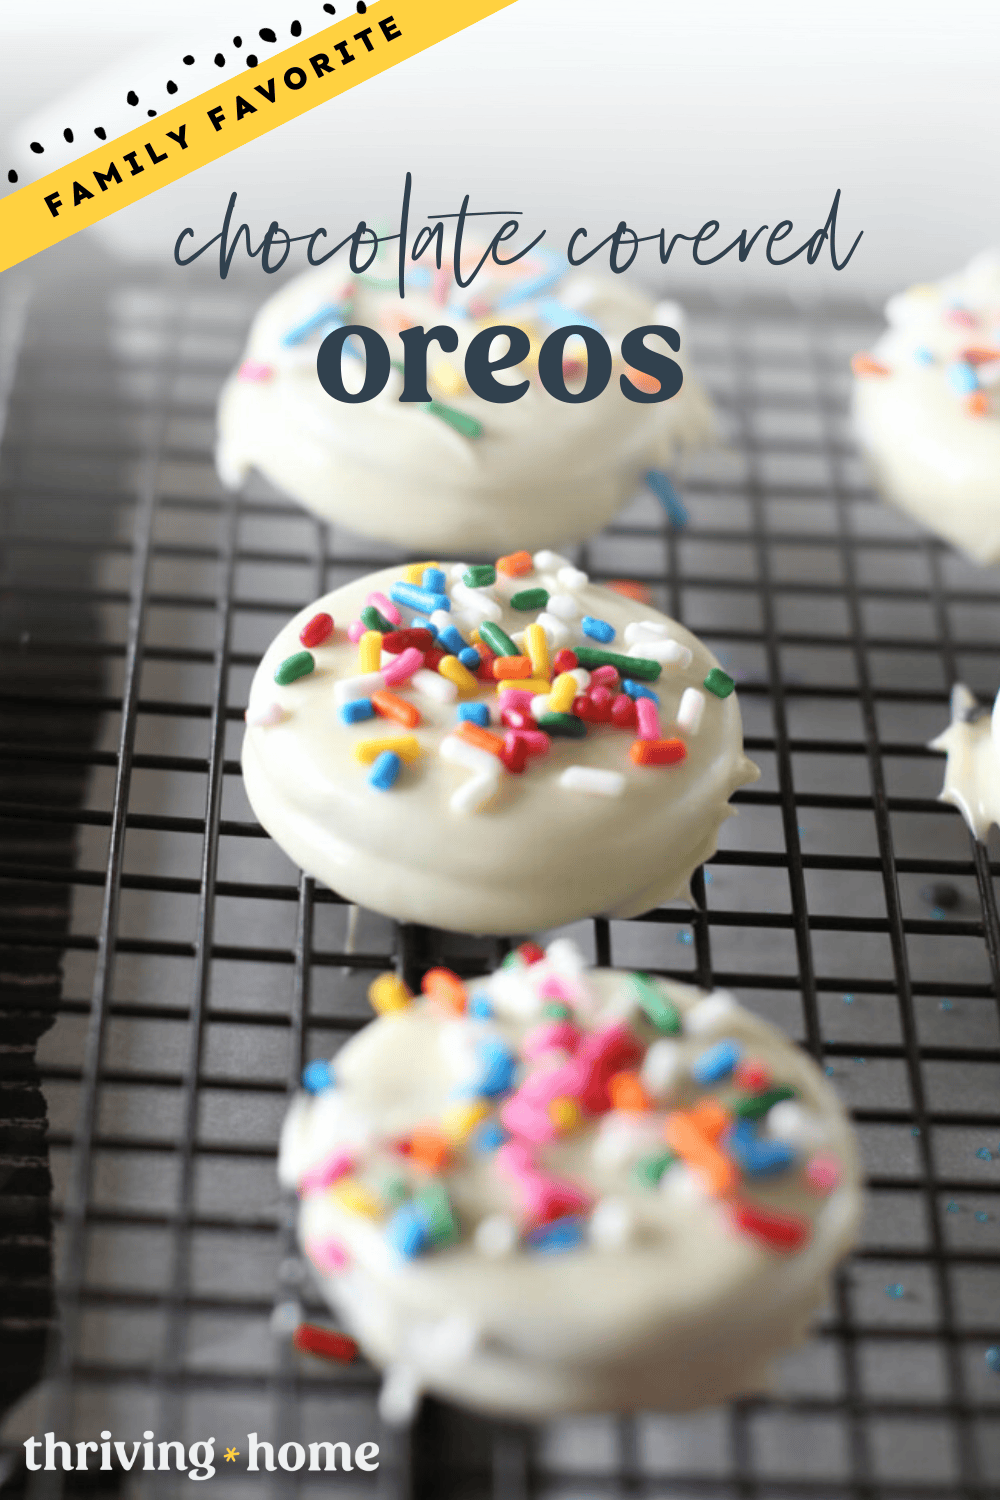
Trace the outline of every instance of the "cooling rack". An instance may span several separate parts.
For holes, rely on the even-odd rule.
[[[588,1500],[667,1496],[713,1500],[939,1500],[1000,1494],[1000,1381],[985,1356],[1000,1340],[1000,941],[992,860],[937,798],[944,764],[925,745],[944,725],[956,676],[990,699],[999,683],[1000,573],[966,564],[870,495],[846,431],[847,361],[879,324],[869,305],[690,299],[692,349],[724,423],[725,449],[691,469],[682,485],[690,521],[679,529],[644,495],[577,555],[596,579],[638,578],[659,604],[704,637],[738,679],[749,750],[764,776],[739,794],[717,858],[694,881],[695,909],[673,904],[636,921],[587,921],[570,930],[593,959],[723,985],[797,1037],[830,1073],[858,1123],[870,1184],[865,1235],[811,1341],[782,1365],[773,1395],[693,1417],[589,1418],[530,1429],[478,1420],[431,1401],[407,1436],[378,1431],[375,1376],[363,1363],[329,1367],[293,1353],[279,1331],[298,1310],[322,1317],[295,1256],[290,1214],[275,1185],[275,1137],[303,1062],[330,1053],[367,1018],[371,976],[400,959],[411,976],[440,961],[468,974],[500,959],[502,945],[395,925],[349,907],[296,871],[255,824],[242,793],[237,755],[252,668],[277,628],[306,601],[395,554],[314,521],[255,481],[237,496],[221,492],[211,466],[214,397],[240,346],[258,288],[107,268],[72,246],[25,303],[8,294],[0,356],[11,398],[0,466],[0,998],[2,1010],[0,1321],[8,1487],[37,1495],[75,1493],[78,1476],[25,1476],[16,1443],[28,1433],[204,1439],[243,1449],[249,1430],[273,1441],[380,1441],[379,1474],[245,1476],[217,1459],[216,1492],[282,1494],[320,1486],[405,1500]],[[92,1474],[89,1493],[146,1494],[153,1477]],[[188,1493],[185,1479],[161,1475],[155,1494]]]

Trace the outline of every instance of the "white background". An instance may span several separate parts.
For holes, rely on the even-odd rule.
[[[872,292],[940,274],[1000,238],[997,107],[1000,85],[1000,7],[995,0],[959,0],[947,4],[720,0],[682,5],[666,0],[518,0],[512,7],[116,216],[92,233],[168,265],[176,232],[191,223],[202,240],[215,232],[231,189],[256,230],[275,217],[294,233],[323,224],[346,232],[357,219],[395,214],[405,169],[415,172],[417,212],[448,210],[469,190],[481,207],[517,208],[559,244],[577,223],[604,234],[623,216],[640,230],[695,230],[706,218],[719,218],[728,240],[743,227],[790,218],[804,237],[823,222],[835,188],[842,188],[844,245],[863,227],[866,236],[847,273],[765,265],[759,248],[743,268],[734,259],[707,270],[682,260],[672,274],[675,284],[769,284],[785,290]],[[152,41],[163,48],[164,67],[182,51],[239,27],[249,8],[223,0],[172,0],[169,5],[123,0],[36,0],[31,7],[0,0],[0,127],[6,134],[25,116],[112,63],[127,77],[129,54]],[[276,21],[298,14],[308,35],[327,21],[317,0],[275,0]]]

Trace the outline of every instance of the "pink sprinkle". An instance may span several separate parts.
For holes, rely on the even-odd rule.
[[[526,712],[530,711],[531,702],[534,695],[530,692],[518,689],[503,689],[498,696],[501,709],[514,709]]]
[[[471,298],[468,304],[468,312],[471,317],[477,318],[484,317],[492,311],[492,305],[488,298],[481,296],[476,296]]]
[[[415,647],[409,647],[401,653],[386,667],[381,669],[386,686],[391,687],[409,679],[418,670],[422,667],[424,660],[424,653]]]
[[[523,744],[529,757],[546,754],[550,748],[550,738],[541,730],[511,730],[505,738],[510,740],[515,744]]]
[[[581,1104],[588,1113],[601,1113],[612,1107],[607,1085],[614,1074],[632,1067],[642,1057],[642,1050],[634,1033],[623,1023],[618,1023],[600,1032],[592,1033],[585,1038],[576,1058],[588,1073],[579,1094]]]
[[[657,705],[649,698],[641,697],[636,700],[636,713],[640,740],[654,740],[660,738],[660,729]]]
[[[978,319],[965,309],[953,308],[946,311],[945,316],[946,320],[954,325],[972,328],[978,326]]]
[[[504,1144],[498,1149],[495,1159],[498,1168],[503,1174],[516,1180],[526,1174],[532,1174],[537,1170],[529,1149],[520,1142],[512,1141]]]
[[[528,1058],[533,1058],[547,1051],[558,1049],[572,1052],[579,1043],[581,1034],[577,1027],[567,1020],[549,1022],[536,1027],[527,1033],[522,1042],[522,1055]]]
[[[371,592],[366,599],[366,604],[377,608],[384,617],[397,626],[402,625],[402,617],[398,609],[387,597],[383,592]]]
[[[809,1187],[819,1196],[828,1196],[841,1181],[841,1168],[839,1160],[833,1155],[823,1154],[812,1157],[807,1163],[804,1170],[805,1179]]]
[[[332,1273],[344,1270],[349,1263],[349,1255],[341,1243],[332,1237],[319,1240],[309,1240],[305,1247],[307,1256],[316,1268],[327,1273]]]
[[[448,300],[451,278],[449,272],[443,268],[434,273],[433,289],[432,293],[434,301],[441,306],[445,306]]]
[[[342,1150],[333,1153],[317,1166],[307,1170],[300,1179],[298,1186],[298,1192],[301,1197],[313,1192],[323,1191],[340,1178],[352,1171],[355,1165],[355,1158],[350,1154]]]
[[[279,703],[273,701],[253,710],[248,707],[245,714],[245,721],[249,727],[272,727],[281,722],[285,716],[285,711]]]
[[[239,367],[238,378],[241,382],[264,383],[270,380],[274,373],[274,367],[261,361],[247,360]]]
[[[348,637],[351,642],[356,644],[360,639],[362,635],[366,633],[367,627],[359,620],[355,620],[350,623],[347,631]]]
[[[525,1183],[524,1205],[536,1222],[544,1224],[567,1215],[581,1212],[589,1207],[591,1199],[574,1185],[538,1174]]]
[[[512,1134],[534,1143],[542,1144],[555,1139],[559,1133],[557,1127],[541,1103],[533,1103],[520,1092],[510,1098],[502,1107],[500,1113],[501,1124]]]
[[[544,980],[539,993],[543,999],[550,999],[567,1002],[571,1002],[573,997],[562,979],[557,975],[549,975]]]
[[[600,666],[593,670],[590,675],[591,685],[614,691],[618,686],[619,676],[617,669],[609,664]]]

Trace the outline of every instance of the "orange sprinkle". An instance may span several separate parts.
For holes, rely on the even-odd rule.
[[[630,1071],[623,1071],[612,1076],[607,1085],[613,1109],[639,1114],[649,1109],[651,1105],[650,1099],[637,1073]]]
[[[733,1163],[719,1151],[716,1145],[708,1139],[690,1112],[675,1111],[668,1114],[664,1126],[664,1134],[667,1144],[695,1171],[702,1176],[711,1192],[719,1197],[732,1193],[737,1184],[737,1173]]]
[[[412,728],[420,724],[421,716],[416,706],[394,693],[387,690],[372,692],[371,701],[378,714],[402,725]]]
[[[714,1098],[704,1098],[689,1111],[691,1118],[708,1141],[717,1142],[731,1122],[731,1114]]]
[[[465,720],[451,732],[475,747],[488,751],[499,757],[502,752],[504,744],[503,737]]]
[[[989,398],[984,391],[978,390],[967,395],[964,399],[964,408],[967,414],[976,418],[988,415],[990,410],[990,403]]]
[[[459,976],[449,969],[440,967],[426,971],[421,983],[422,992],[456,1014],[464,1013],[466,1006],[466,988]]]
[[[851,367],[854,374],[859,377],[870,376],[887,376],[891,374],[891,370],[867,353],[858,353],[851,359]]]
[[[493,660],[492,665],[493,676],[496,680],[516,678],[529,678],[533,673],[532,663],[528,657],[521,655],[508,657],[498,657]]]
[[[626,597],[642,603],[649,603],[651,599],[651,591],[647,586],[636,580],[621,579],[609,581],[605,585],[608,589]]]
[[[960,356],[964,362],[976,365],[993,362],[1000,359],[1000,348],[994,348],[986,346],[972,346],[962,350]]]
[[[661,383],[656,377],[626,365],[625,373],[628,380],[640,391],[650,393],[657,393],[661,387]]]
[[[534,567],[532,555],[524,550],[498,558],[496,564],[497,570],[508,576],[519,576],[532,572]]]
[[[408,1154],[411,1161],[433,1173],[441,1172],[447,1167],[451,1153],[448,1141],[440,1131],[431,1127],[423,1127],[414,1131],[410,1137]]]
[[[650,740],[634,740],[630,746],[629,753],[633,763],[639,765],[670,765],[686,758],[687,750],[684,742],[676,738]]]

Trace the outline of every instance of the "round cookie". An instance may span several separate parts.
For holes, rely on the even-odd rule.
[[[649,607],[598,585],[555,553],[518,553],[490,565],[418,565],[375,572],[315,602],[289,623],[267,650],[252,683],[241,762],[247,794],[261,824],[300,866],[348,899],[396,918],[458,931],[499,934],[539,931],[594,914],[631,916],[687,893],[691,872],[713,854],[732,792],[759,774],[743,754],[741,722],[732,681],[697,637]]]
[[[854,426],[882,494],[981,564],[1000,560],[1000,255],[991,253],[978,256],[966,269],[935,284],[918,285],[890,299],[885,311],[890,327],[869,353],[855,355]]]
[[[449,271],[408,268],[406,298],[399,300],[393,265],[379,262],[376,271],[349,278],[333,267],[312,271],[290,282],[261,309],[252,327],[243,361],[223,390],[219,408],[217,462],[222,482],[236,488],[255,467],[283,491],[322,516],[363,534],[414,549],[462,549],[487,554],[574,540],[593,534],[635,494],[648,470],[661,470],[714,437],[714,421],[706,396],[688,374],[684,344],[677,358],[686,374],[678,394],[660,404],[636,404],[622,395],[618,376],[627,370],[618,353],[623,333],[654,322],[681,329],[680,309],[673,303],[656,306],[618,279],[568,271],[562,259],[539,251],[505,271],[488,264],[467,289],[458,288]],[[319,384],[315,360],[323,336],[347,323],[373,328],[384,337],[396,365],[382,394],[362,404],[345,404],[332,399]],[[616,359],[605,391],[587,403],[565,404],[542,389],[537,374],[538,348],[556,327],[575,323],[599,328]],[[528,392],[509,405],[488,402],[470,392],[464,377],[464,350],[481,328],[498,324],[521,325],[531,338],[531,352],[521,368],[498,375],[510,383],[529,377]],[[460,343],[452,355],[431,344],[428,356],[429,405],[401,401],[402,327],[454,328]],[[582,386],[582,346],[567,345],[570,390]],[[345,380],[351,390],[361,388],[363,364],[345,355]],[[666,476],[658,472],[652,482],[662,489]],[[659,339],[650,346],[670,353]]]
[[[368,1355],[387,1371],[381,1409],[388,1420],[406,1420],[424,1389],[485,1411],[530,1418],[587,1410],[690,1409],[766,1389],[772,1360],[804,1339],[810,1317],[827,1296],[830,1271],[855,1240],[862,1206],[856,1145],[839,1101],[811,1059],[730,997],[642,974],[587,969],[574,945],[563,938],[544,951],[525,943],[497,973],[467,985],[446,969],[430,970],[417,1000],[393,974],[371,986],[379,1017],[349,1041],[331,1063],[310,1063],[282,1131],[280,1181],[299,1195],[299,1236],[324,1295]]]

